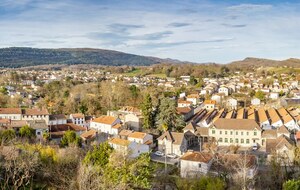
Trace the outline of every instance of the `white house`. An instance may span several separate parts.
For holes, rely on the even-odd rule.
[[[177,103],[178,103],[178,107],[188,107],[192,106],[193,102],[184,100],[183,99],[179,99]]]
[[[166,131],[165,133],[160,136],[157,140],[158,140],[158,150],[167,154],[171,154],[182,155],[187,151],[188,145],[188,139],[186,135],[185,135],[186,133],[182,133],[176,132]],[[190,132],[186,132],[188,133],[192,133]]]
[[[141,132],[133,132],[128,135],[128,139],[129,141],[133,141],[141,144],[152,144],[153,140],[153,136],[149,134]]]
[[[271,92],[269,96],[270,99],[277,100],[279,97],[279,93],[277,92]]]
[[[0,118],[3,119],[17,120],[21,120],[22,118],[22,110],[19,108],[0,108]]]
[[[22,120],[30,121],[31,120],[45,120],[46,124],[50,123],[49,122],[49,114],[47,110],[45,109],[35,109],[37,108],[29,109],[30,108],[22,110]]]
[[[199,94],[191,94],[187,96],[186,100],[192,102],[193,105],[197,105],[199,103],[200,99],[200,98]]]
[[[251,101],[251,105],[257,106],[260,105],[261,102],[260,99],[256,98],[253,98]]]
[[[204,103],[204,108],[208,110],[214,110],[216,105],[216,101],[214,100],[205,100]]]
[[[226,96],[228,96],[230,93],[230,89],[224,86],[223,86],[218,89],[218,93],[222,93]]]
[[[213,161],[213,155],[210,153],[205,152],[201,152],[187,151],[180,159],[180,173],[181,177],[185,178],[188,177],[195,177],[200,175],[207,174],[210,169],[211,166]]]
[[[92,128],[102,132],[105,133],[112,135],[118,135],[122,127],[120,119],[112,116],[101,116],[91,121],[90,126]]]
[[[53,125],[66,124],[67,122],[67,120],[64,114],[51,114],[53,115],[49,115],[49,121],[48,125]]]
[[[124,154],[130,156],[128,157],[134,158],[138,157],[138,156],[143,153],[147,153],[150,151],[148,145],[142,144],[136,142],[123,139],[117,138],[113,138],[108,140],[109,145],[117,151],[118,151]]]
[[[231,98],[227,100],[226,104],[228,108],[233,109],[237,109],[238,101],[236,99],[232,98]]]
[[[222,96],[223,97],[221,93],[217,93],[219,94],[213,94],[211,98],[211,100],[217,101],[215,102],[219,104],[220,104],[222,100]]]
[[[78,125],[84,127],[86,125],[85,122],[85,118],[84,114],[80,113],[76,113],[74,114],[70,114],[70,118],[75,125]]]

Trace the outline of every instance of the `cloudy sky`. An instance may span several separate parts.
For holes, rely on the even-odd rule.
[[[206,0],[83,0],[0,0],[0,47],[10,47],[14,46],[23,47],[54,48],[75,48],[84,47],[108,49],[116,50],[135,54],[177,59],[185,61],[226,63],[235,60],[239,60],[248,57],[256,57],[276,59],[284,59],[292,57],[300,58],[300,2],[294,1],[272,0],[255,0],[251,1],[241,0],[216,0],[212,1]]]

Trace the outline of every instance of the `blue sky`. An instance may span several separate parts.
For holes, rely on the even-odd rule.
[[[67,48],[86,47],[116,50],[135,54],[169,58],[202,63],[207,62],[225,63],[250,57],[257,57],[283,60],[291,57],[300,58],[300,2],[294,1],[250,1],[216,0],[212,1],[206,0],[123,0],[0,0],[0,47],[21,46],[43,48]]]

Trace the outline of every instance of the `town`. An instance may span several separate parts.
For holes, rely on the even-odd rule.
[[[95,152],[101,149],[102,153],[109,149],[130,160],[136,160],[148,154],[151,164],[155,164],[156,170],[148,175],[165,177],[165,183],[147,177],[147,183],[130,188],[161,189],[167,186],[173,187],[176,182],[168,182],[168,176],[175,176],[183,180],[190,180],[200,177],[206,176],[218,181],[210,182],[221,185],[213,189],[222,189],[233,187],[240,189],[250,189],[281,188],[284,182],[298,175],[300,159],[299,145],[300,141],[300,106],[300,75],[295,72],[291,72],[292,68],[282,67],[280,72],[275,72],[270,68],[257,68],[245,71],[236,70],[223,66],[215,73],[202,70],[198,76],[184,75],[171,76],[175,66],[163,65],[162,73],[141,73],[141,71],[152,71],[160,67],[114,67],[109,69],[101,67],[81,69],[74,68],[44,69],[0,69],[0,123],[1,157],[5,166],[10,162],[5,155],[8,148],[14,145],[21,151],[28,151],[37,144],[49,151],[40,155],[49,156],[50,152],[60,151],[75,146],[87,154],[84,160],[90,160],[94,165],[99,158],[101,163],[108,158]],[[28,171],[28,175],[19,177],[23,179],[14,187],[19,187],[34,178],[34,171]],[[6,183],[16,180],[18,176],[5,176]],[[88,174],[83,172],[84,176],[88,179]],[[186,181],[191,184],[196,182]]]

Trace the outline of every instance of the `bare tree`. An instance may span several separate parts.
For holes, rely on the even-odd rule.
[[[4,171],[3,178],[3,185],[1,182],[1,188],[4,189],[8,189],[11,187],[16,190],[29,184],[31,180],[39,166],[38,157],[37,153],[33,152],[22,151],[18,149],[15,147],[9,146],[11,147],[4,147],[2,148],[0,153],[2,158],[2,163],[1,167]]]

